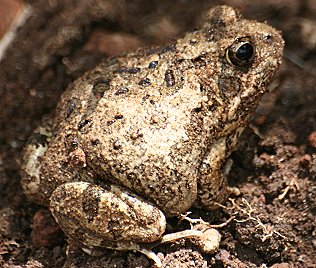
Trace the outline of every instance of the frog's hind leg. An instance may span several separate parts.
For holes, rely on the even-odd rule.
[[[131,250],[142,251],[140,244],[145,243],[150,243],[160,239],[165,230],[166,224],[166,220],[164,215],[158,208],[128,191],[118,186],[110,185],[105,188],[86,182],[70,182],[62,185],[56,188],[51,197],[50,204],[50,208],[53,215],[66,234],[74,241],[79,241],[83,248],[103,247],[122,250]]]

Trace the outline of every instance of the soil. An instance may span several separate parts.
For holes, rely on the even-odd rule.
[[[197,249],[189,240],[158,246],[154,250],[162,260],[164,267],[271,267],[275,268],[304,267],[316,267],[316,77],[316,2],[312,0],[245,1],[177,0],[90,0],[43,0],[31,1],[19,3],[32,6],[32,14],[17,31],[16,39],[12,42],[0,64],[0,254],[1,267],[128,267],[151,267],[153,262],[140,253],[106,250],[102,256],[93,257],[83,253],[80,249],[68,244],[62,232],[52,218],[48,210],[28,201],[22,192],[19,173],[23,147],[33,129],[44,115],[52,111],[67,84],[105,58],[142,47],[166,43],[197,24],[201,15],[208,7],[224,3],[239,8],[245,17],[265,21],[282,31],[287,44],[283,63],[271,87],[271,92],[263,98],[251,124],[240,139],[239,148],[232,156],[234,162],[229,178],[230,185],[236,187],[236,194],[231,196],[220,210],[209,212],[193,209],[190,217],[202,219],[212,224],[226,223],[219,230],[222,235],[221,247],[215,254],[205,254]],[[173,231],[189,228],[188,222],[171,219],[167,231]]]

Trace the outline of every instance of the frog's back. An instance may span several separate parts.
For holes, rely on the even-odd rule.
[[[109,67],[105,64],[100,66],[81,80],[74,83],[73,88],[66,92],[60,105],[58,119],[59,129],[69,129],[70,136],[64,136],[68,141],[75,140],[77,144],[85,153],[87,163],[102,180],[110,180],[126,187],[156,202],[158,206],[165,208],[172,214],[184,211],[190,207],[196,198],[197,179],[199,164],[204,152],[203,144],[206,144],[202,126],[204,120],[195,118],[203,97],[198,80],[190,63],[184,61],[180,67],[174,69],[173,63],[165,60],[154,61],[158,54],[154,54],[142,58],[141,62],[131,55],[126,58],[120,58]],[[120,61],[124,62],[128,66],[121,66]],[[70,105],[70,109],[66,109],[66,105]],[[174,78],[178,75],[183,78]],[[171,204],[165,204],[166,200]],[[179,198],[187,200],[176,200]]]

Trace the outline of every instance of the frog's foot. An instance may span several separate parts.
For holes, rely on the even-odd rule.
[[[218,250],[221,238],[220,234],[216,229],[212,228],[206,228],[208,229],[200,230],[196,229],[190,230],[186,230],[174,233],[164,235],[160,241],[160,244],[174,242],[181,239],[185,239],[189,238],[195,245],[199,247],[202,252],[206,253],[211,254],[217,251]]]
[[[140,247],[134,250],[141,252],[149,258],[153,260],[157,267],[161,267],[162,265],[161,261],[157,255],[153,251],[149,250],[155,247],[164,243],[170,243],[175,242],[179,240],[185,239],[189,239],[203,252],[209,254],[216,252],[219,248],[221,237],[220,233],[216,229],[207,227],[204,225],[199,224],[193,227],[195,229],[181,231],[169,234],[163,235],[160,241],[151,244],[148,248],[144,248]]]
[[[30,137],[26,145],[24,150],[22,170],[21,176],[22,178],[21,182],[23,189],[24,193],[31,199],[36,202],[42,204],[42,198],[38,195],[40,182],[40,177],[41,159],[45,154],[47,150],[49,142],[52,136],[52,120],[50,116],[42,118],[42,126],[36,128]]]
[[[50,204],[50,208],[54,217],[66,234],[75,242],[85,248],[99,247],[116,249],[121,250],[134,250],[143,252],[138,245],[151,243],[160,239],[165,230],[166,222],[164,214],[155,206],[124,189],[114,185],[110,185],[102,188],[93,184],[85,182],[74,182],[64,184],[56,188],[51,197]]]

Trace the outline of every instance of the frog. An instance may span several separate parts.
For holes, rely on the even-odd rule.
[[[236,150],[239,137],[251,119],[262,96],[268,92],[268,87],[281,63],[284,43],[280,32],[267,24],[243,18],[239,11],[229,6],[217,6],[206,11],[199,26],[170,43],[162,46],[139,50],[103,60],[100,64],[71,83],[62,95],[53,115],[44,118],[41,126],[36,129],[25,147],[21,176],[21,181],[24,193],[32,201],[47,207],[70,240],[85,249],[104,248],[123,250],[141,250],[147,245],[161,240],[165,232],[168,218],[181,215],[193,207],[211,211],[225,201],[229,192],[225,171],[232,152]]]

